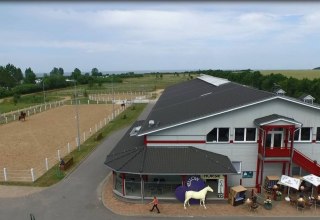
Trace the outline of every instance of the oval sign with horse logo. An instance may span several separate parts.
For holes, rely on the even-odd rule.
[[[193,176],[189,177],[186,183],[187,186],[180,186],[176,188],[175,193],[176,197],[179,201],[184,202],[185,198],[185,192],[188,191],[195,191],[197,192],[205,188],[205,182],[198,176]],[[199,200],[191,199],[190,200],[190,204],[199,204]]]

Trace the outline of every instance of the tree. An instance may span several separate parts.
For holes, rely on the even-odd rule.
[[[77,68],[76,67],[72,73],[71,72],[71,77],[76,80],[80,79],[78,78],[81,77],[81,75],[82,75],[80,70]]]
[[[63,76],[64,75],[64,71],[63,68],[59,67],[60,68],[54,67],[52,71],[50,72],[50,76],[55,75],[59,75]]]
[[[25,72],[25,78],[24,82],[26,83],[35,84],[36,76],[36,75],[32,70],[30,67],[26,69]]]
[[[16,93],[14,93],[13,98],[14,105],[16,105],[18,102],[21,96],[20,94]]]
[[[99,71],[97,68],[93,68],[91,72],[91,76],[102,76],[102,73],[100,72]]]

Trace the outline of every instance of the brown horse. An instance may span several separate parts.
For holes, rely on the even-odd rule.
[[[21,120],[25,121],[26,113],[22,111],[21,110],[19,117],[19,122]]]

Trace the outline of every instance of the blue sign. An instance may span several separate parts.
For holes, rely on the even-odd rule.
[[[185,192],[188,191],[197,191],[197,192],[205,188],[205,182],[198,176],[193,176],[189,177],[186,183],[187,186],[180,186],[176,188],[175,193],[176,197],[179,201],[184,202],[185,198]],[[189,201],[190,204],[199,204],[199,200],[191,199]]]

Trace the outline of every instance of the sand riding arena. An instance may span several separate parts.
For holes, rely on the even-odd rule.
[[[47,169],[51,167],[59,161],[59,157],[63,157],[76,148],[77,127],[75,106],[70,105],[65,105],[60,107],[52,109],[27,117],[25,121],[16,121],[8,124],[0,125],[0,181],[33,181],[45,173]],[[78,105],[79,115],[79,126],[81,141],[82,142],[106,124],[111,118],[113,108],[111,104],[92,104],[88,105]],[[115,105],[116,112],[119,112],[121,108],[120,105]]]

